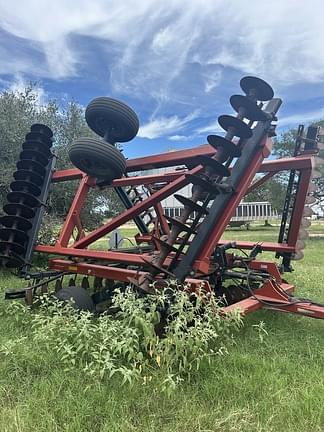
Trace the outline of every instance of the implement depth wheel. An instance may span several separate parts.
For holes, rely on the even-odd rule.
[[[126,167],[126,160],[122,153],[112,145],[102,140],[91,138],[79,138],[72,143],[69,149],[69,156],[72,163],[82,171],[91,176],[111,181],[121,177],[125,173]]]
[[[93,301],[90,295],[84,288],[73,286],[68,286],[70,287],[60,289],[55,295],[59,300],[66,302],[71,302],[72,307],[77,310],[82,311],[95,312],[95,306]]]
[[[139,121],[135,112],[123,102],[107,97],[99,97],[91,101],[86,108],[85,117],[88,125],[94,132],[102,137],[107,141],[111,143],[120,142],[127,142],[133,139],[137,134],[139,127]]]

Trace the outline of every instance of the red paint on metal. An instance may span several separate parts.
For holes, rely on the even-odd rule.
[[[312,170],[310,169],[301,171],[298,190],[295,198],[295,202],[291,216],[289,226],[289,230],[287,242],[289,246],[295,246],[297,241],[301,223],[303,216],[303,212],[308,191],[309,184],[311,179]]]
[[[250,165],[250,170],[245,172],[242,177],[236,190],[236,194],[233,194],[228,203],[222,218],[216,222],[207,242],[203,245],[199,254],[195,260],[205,263],[213,252],[220,239],[234,212],[252,181],[254,176],[261,164],[264,157],[266,157],[270,154],[272,145],[272,139],[266,138],[261,146],[259,151],[254,155]],[[206,264],[195,268],[202,271],[206,270]]]
[[[119,186],[123,187],[128,186],[149,185],[157,183],[168,183],[178,178],[182,175],[181,171],[176,172],[172,171],[174,172],[169,172],[161,174],[149,175],[141,175],[126,177],[119,179],[114,180],[111,186],[115,187]]]
[[[208,144],[206,144],[194,148],[160,154],[139,158],[131,159],[127,161],[127,172],[142,171],[142,170],[165,167],[181,165],[185,165],[189,160],[200,155],[213,156],[216,152],[214,148]]]
[[[230,312],[238,308],[241,312],[242,316],[257,310],[263,308],[263,303],[258,300],[258,296],[256,295],[255,297],[251,297],[247,298],[229,306],[223,308],[224,313],[229,312]],[[280,286],[282,290],[284,290],[288,295],[288,293],[292,293],[294,290],[294,286],[290,284],[282,283]],[[270,295],[268,298],[271,298],[271,292]]]
[[[284,252],[294,252],[295,250],[294,246],[291,246],[284,244],[272,242],[262,242],[242,241],[236,241],[237,249],[253,249],[258,242],[261,246],[263,251]],[[136,237],[136,241],[138,244],[145,243],[152,243],[152,235],[145,235],[137,234]],[[219,240],[218,245],[222,245],[228,243],[228,240]],[[190,241],[187,243],[190,244]]]
[[[87,246],[126,222],[133,218],[162,200],[173,193],[185,186],[189,181],[185,175],[181,175],[180,177],[167,185],[162,189],[145,199],[141,202],[136,204],[130,209],[126,210],[121,214],[112,219],[112,220],[74,244],[74,248],[83,248]],[[196,167],[188,172],[192,174],[198,174],[203,168],[200,164]]]
[[[117,281],[129,282],[129,278],[138,279],[139,276],[147,274],[147,272],[116,267],[114,266],[107,266],[95,264],[84,263],[80,263],[68,260],[52,259],[49,262],[49,268],[51,269],[70,273],[81,274],[89,276],[95,276]],[[186,278],[185,283],[189,285],[189,289],[193,291],[200,289],[202,289],[206,292],[211,293],[211,288],[208,281],[194,278]]]
[[[163,208],[160,202],[159,202],[154,205],[154,208],[157,216],[157,220],[159,223],[163,234],[168,234],[170,230],[170,229],[164,214]],[[156,226],[154,231],[157,232],[158,232],[158,226]]]
[[[90,187],[89,182],[89,177],[85,175],[81,181],[72,203],[60,233],[60,235],[57,241],[57,245],[65,247],[67,246],[71,237],[73,230],[76,225],[79,225],[79,232],[81,228],[80,217],[80,213],[82,209],[88,193]]]
[[[246,194],[248,194],[254,190],[259,187],[263,184],[268,180],[274,176],[275,172],[271,172],[269,173],[268,173],[261,178],[260,178],[251,184],[251,186],[247,189]]]
[[[71,256],[79,258],[92,259],[121,263],[139,265],[144,265],[145,263],[142,257],[149,256],[146,254],[135,254],[122,252],[108,251],[102,251],[82,249],[78,249],[71,247],[61,247],[57,245],[53,246],[38,245],[34,248],[36,252],[45,253],[55,255]]]
[[[124,268],[119,268],[114,266],[94,264],[84,263],[77,263],[73,261],[62,260],[58,259],[51,259],[49,262],[49,268],[60,271],[68,272],[90,276],[95,276],[118,281],[128,282],[130,277],[135,277],[139,274],[143,275],[145,272],[136,270],[132,270]]]
[[[281,283],[282,281],[282,277],[279,271],[279,269],[276,263],[275,262],[271,262],[258,260],[254,260],[249,263],[249,268],[255,270],[257,270],[271,274],[271,276],[275,278],[277,282]]]
[[[131,159],[127,160],[127,172],[142,171],[155,168],[183,165],[191,159],[200,155],[211,156],[215,155],[215,151],[210,145],[207,144],[194,148],[139,158]],[[305,154],[297,157],[285,158],[274,160],[264,161],[258,169],[258,172],[278,172],[283,170],[296,169],[304,169],[312,167],[311,162],[312,154],[308,155]],[[118,186],[148,184],[152,182],[159,181],[164,178],[174,179],[182,174],[175,172],[170,173],[153,175],[131,177],[115,180],[111,185]],[[71,169],[54,171],[52,178],[53,183],[71,180],[80,179],[86,174],[75,168]],[[139,180],[143,177],[143,181]]]
[[[79,169],[73,168],[74,169],[58,170],[53,173],[51,181],[54,183],[68,181],[79,179],[81,179],[85,174],[81,171]]]

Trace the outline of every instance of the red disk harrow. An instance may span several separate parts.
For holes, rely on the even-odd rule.
[[[317,155],[322,145],[319,141],[319,128],[299,126],[294,157],[275,160],[266,160],[270,154],[281,100],[275,97],[272,88],[263,80],[253,77],[245,77],[239,82],[245,95],[233,95],[229,101],[237,116],[221,115],[218,120],[226,136],[208,135],[206,144],[190,149],[126,160],[115,144],[130,141],[136,136],[139,126],[137,114],[125,104],[114,99],[103,97],[95,99],[88,105],[85,115],[88,125],[100,137],[77,139],[70,145],[69,154],[75,169],[55,170],[55,155],[52,150],[53,134],[47,126],[35,124],[26,136],[1,221],[0,238],[0,262],[3,267],[18,268],[18,274],[31,282],[24,290],[6,292],[7,299],[24,297],[30,305],[36,294],[46,291],[49,283],[55,281],[57,296],[61,298],[73,298],[79,307],[92,310],[113,297],[115,287],[131,286],[143,294],[152,295],[171,279],[183,283],[192,290],[203,289],[225,299],[224,312],[239,307],[242,314],[262,308],[305,315],[316,318],[324,318],[324,306],[292,296],[295,287],[283,279],[283,273],[292,270],[291,261],[302,258],[312,214],[310,206],[315,200],[313,179],[320,175],[316,170],[316,163],[322,162]],[[237,207],[245,195],[261,185],[275,175],[284,171],[288,174],[288,183],[278,242],[223,242],[221,238]],[[37,237],[50,185],[77,179],[79,185],[55,245],[37,244]],[[93,231],[85,234],[80,215],[91,188],[114,188],[125,208],[123,212]],[[130,221],[137,225],[136,246],[123,249],[97,250],[88,247]],[[173,194],[183,207],[180,217],[172,218],[164,214],[161,201]],[[33,251],[49,255],[49,270],[44,272],[31,272],[31,259]],[[269,262],[256,258],[263,251],[275,252],[277,262]],[[176,192],[191,184],[191,196],[180,195]],[[84,275],[81,288],[74,286],[77,274]],[[62,278],[68,274],[70,287],[62,288]],[[94,277],[94,290],[90,290],[89,277]],[[77,239],[72,237],[77,230]]]

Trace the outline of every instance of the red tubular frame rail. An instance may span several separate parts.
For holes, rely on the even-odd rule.
[[[188,177],[184,174],[197,174],[203,167],[200,165],[191,170],[185,170],[153,175],[138,175],[112,181],[112,187],[123,186],[156,184],[164,182],[166,185],[146,199],[120,214],[102,226],[79,239],[67,248],[75,226],[80,230],[78,223],[83,206],[90,188],[95,186],[95,179],[89,177],[77,169],[62,170],[54,172],[52,179],[53,183],[80,179],[80,183],[66,218],[55,246],[49,246],[37,245],[34,250],[38,252],[70,256],[74,249],[85,249],[91,244],[140,214],[189,183]],[[292,229],[287,243],[276,243],[262,242],[263,250],[278,252],[294,252],[310,179],[313,167],[313,155],[303,155],[301,156],[274,160],[264,161],[258,169],[258,173],[265,173],[265,175],[255,183],[246,185],[246,193],[250,192],[277,173],[294,169],[300,171],[302,177],[301,186],[298,190],[296,198],[297,205],[292,215],[291,222]],[[132,171],[140,170],[141,164],[148,169],[164,166],[163,161],[165,156],[172,167],[183,161],[188,161],[200,155],[210,155],[216,152],[209,144],[189,150],[185,150],[136,159],[127,160],[127,170]],[[115,261],[111,252],[103,251],[99,257],[96,252],[88,250],[87,258],[100,259],[110,261]],[[253,248],[254,242],[237,242],[240,247],[246,249]],[[218,238],[224,233],[225,226],[218,226],[214,233]],[[151,235],[139,235],[136,240],[145,242],[151,239]],[[120,259],[119,252],[115,259]],[[221,239],[218,244],[222,244]]]
[[[109,187],[126,187],[142,185],[152,187],[159,184],[158,188],[141,201],[86,235],[82,228],[80,214],[90,189],[96,187],[96,181],[75,168],[53,172],[52,183],[79,180],[79,185],[55,246],[37,245],[34,251],[62,257],[49,259],[49,267],[54,270],[103,278],[125,282],[137,280],[149,271],[150,252],[132,253],[127,251],[105,250],[95,250],[87,248],[93,243],[152,207],[158,210],[158,225],[162,228],[159,234],[157,225],[151,234],[137,234],[136,239],[137,243],[153,244],[154,238],[166,232],[168,225],[160,206],[161,201],[190,183],[188,174],[197,174],[203,170],[202,164],[190,169],[182,167],[201,155],[208,156],[215,156],[215,149],[207,144],[195,148],[166,153],[127,160],[127,177],[114,180]],[[215,222],[212,235],[200,251],[193,267],[198,275],[192,278],[187,277],[186,281],[193,289],[203,285],[208,292],[211,288],[204,275],[208,273],[209,259],[215,246],[225,244],[221,237],[231,216],[243,196],[258,187],[274,175],[282,171],[297,170],[300,174],[300,182],[295,199],[295,205],[291,214],[288,238],[284,243],[262,242],[262,250],[290,254],[296,252],[296,245],[306,199],[314,165],[313,154],[302,154],[296,157],[263,161],[271,152],[271,139],[266,139],[259,154],[253,160],[254,171],[259,173],[258,179],[253,183],[254,174],[253,169],[242,178],[241,194],[233,194],[228,207],[228,217]],[[251,270],[266,271],[270,276],[251,296],[224,308],[224,312],[239,308],[243,315],[261,308],[300,314],[318,318],[324,318],[324,308],[308,301],[292,300],[291,293],[295,287],[285,282],[282,278],[275,263],[254,260],[248,264]],[[177,170],[172,169],[168,172],[155,174],[144,174],[146,170],[178,166]],[[254,249],[255,242],[235,242],[239,249]],[[78,232],[77,240],[73,242],[72,233],[76,228]],[[171,253],[167,262],[173,258]],[[138,172],[144,173],[138,176]]]

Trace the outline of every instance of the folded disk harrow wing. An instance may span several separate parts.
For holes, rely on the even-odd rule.
[[[271,151],[277,113],[281,103],[267,83],[255,77],[245,77],[240,82],[244,95],[233,95],[229,100],[237,116],[221,115],[218,120],[225,136],[208,135],[207,144],[191,149],[127,160],[114,144],[132,140],[137,134],[139,123],[135,112],[122,102],[109,98],[97,98],[88,105],[85,115],[88,125],[100,138],[79,138],[70,145],[69,156],[76,168],[52,172],[55,159],[51,151],[52,135],[47,126],[33,125],[31,134],[27,135],[8,198],[0,232],[1,264],[6,267],[18,267],[21,275],[36,280],[27,290],[7,294],[8,299],[28,294],[27,298],[32,302],[32,295],[49,282],[56,279],[56,291],[80,299],[89,287],[88,278],[93,275],[95,288],[89,301],[97,303],[112,297],[115,286],[132,286],[144,294],[153,294],[170,278],[188,284],[193,290],[203,286],[205,290],[225,299],[224,311],[239,306],[243,314],[262,307],[324,318],[324,308],[309,301],[297,299],[291,296],[294,287],[283,280],[280,271],[291,271],[290,261],[301,257],[307,235],[306,229],[310,222],[311,206],[314,202],[312,179],[318,175],[314,169],[315,156],[319,151],[319,128],[299,129],[294,157],[265,161]],[[289,171],[289,177],[278,242],[236,242],[226,243],[220,238],[243,197],[280,171]],[[53,184],[76,179],[81,180],[55,246],[35,244],[41,216],[41,209],[47,198],[50,179]],[[91,232],[85,233],[82,227],[80,215],[90,188],[114,188],[126,210]],[[125,249],[97,250],[89,246],[128,222],[133,222],[137,226],[136,245]],[[28,272],[32,250],[54,256],[49,261],[50,271],[40,274]],[[161,201],[172,196],[182,205],[181,214],[176,217],[164,214]],[[84,274],[82,288],[62,288],[60,281],[65,274],[70,274],[70,286],[75,283],[71,275]],[[259,261],[256,257],[262,250],[275,252],[282,261],[280,266],[272,262]],[[238,254],[241,249],[251,250],[249,255]],[[76,228],[78,232],[77,241],[71,236]],[[184,187],[191,192],[185,194],[181,193]]]

